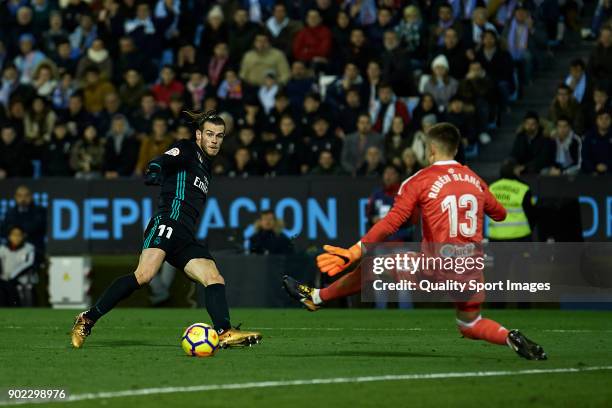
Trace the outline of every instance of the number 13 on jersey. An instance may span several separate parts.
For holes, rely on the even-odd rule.
[[[442,210],[444,212],[448,212],[449,228],[449,237],[453,238],[458,236],[458,232],[464,237],[468,238],[474,236],[477,231],[478,221],[477,217],[478,211],[478,200],[473,194],[464,194],[458,197],[455,195],[449,195],[444,198],[441,204]],[[460,210],[463,216],[463,220],[459,220]]]

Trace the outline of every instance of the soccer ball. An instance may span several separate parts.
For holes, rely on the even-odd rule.
[[[219,347],[219,336],[213,327],[205,323],[194,323],[185,330],[181,339],[181,345],[183,349],[189,356],[208,357],[213,355]]]

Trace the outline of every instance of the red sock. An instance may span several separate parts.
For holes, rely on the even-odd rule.
[[[498,323],[489,319],[479,317],[475,321],[468,323],[458,321],[458,327],[461,333],[467,338],[484,340],[494,344],[506,345],[506,339],[509,331]]]
[[[320,290],[319,295],[324,302],[352,295],[360,292],[361,288],[361,265],[354,269],[354,270],[340,278],[329,286]]]

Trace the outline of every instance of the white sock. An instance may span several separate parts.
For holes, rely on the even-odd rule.
[[[320,289],[313,289],[312,295],[311,295],[313,303],[316,305],[319,305],[323,303],[323,302],[320,296]]]

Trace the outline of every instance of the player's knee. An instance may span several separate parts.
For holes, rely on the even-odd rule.
[[[135,275],[138,282],[140,286],[142,286],[148,284],[154,277],[156,273],[155,269],[149,268],[144,268],[140,267],[135,271]]]
[[[225,284],[224,278],[223,277],[216,268],[210,268],[205,271],[203,275],[203,279],[206,286],[214,284]]]

